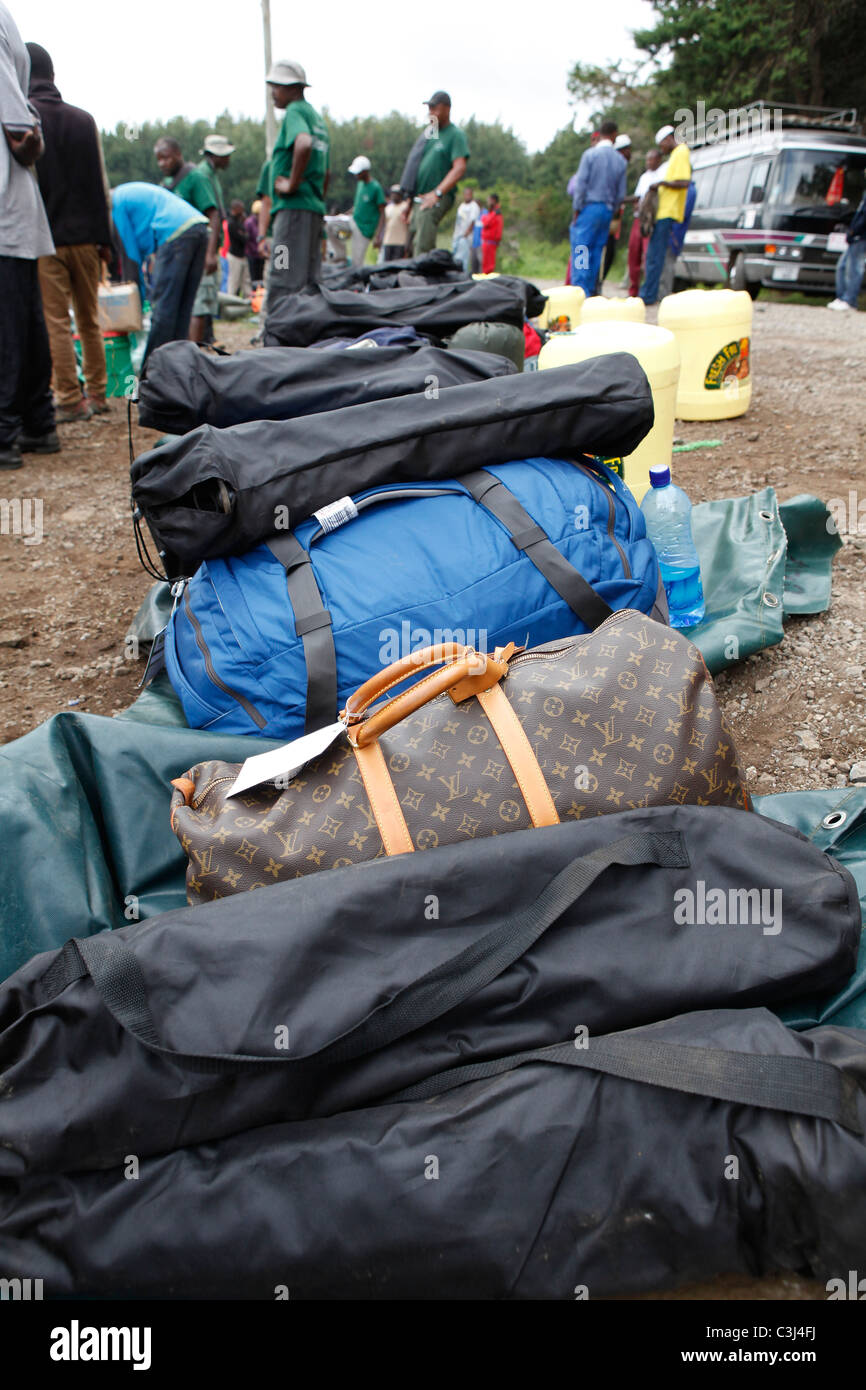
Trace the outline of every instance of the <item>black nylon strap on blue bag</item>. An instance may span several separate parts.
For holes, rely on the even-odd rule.
[[[448,1070],[387,1097],[386,1103],[411,1102],[430,1099],[466,1084],[502,1074],[527,1063],[540,1062],[579,1067],[662,1088],[760,1108],[783,1111],[832,1121],[857,1134],[863,1133],[856,1105],[857,1085],[832,1064],[799,1057],[742,1053],[654,1041],[638,1032],[589,1037],[585,1049],[572,1042]]]
[[[311,733],[333,722],[336,716],[338,703],[336,654],[329,611],[325,609],[313,571],[309,554],[290,531],[268,540],[268,547],[277,560],[285,567],[289,599],[294,613],[296,633],[302,639],[307,670],[305,733]]]
[[[43,988],[56,994],[86,972],[116,1022],[145,1046],[197,1072],[227,1073],[279,1066],[298,1072],[329,1067],[371,1053],[444,1015],[492,981],[517,960],[557,921],[608,868],[636,866],[687,867],[690,863],[683,836],[677,831],[634,833],[572,861],[551,880],[528,911],[515,912],[501,920],[483,937],[407,986],[343,1034],[313,1053],[292,1058],[272,1055],[184,1053],[164,1045],[159,1039],[150,1010],[145,979],[136,955],[119,934],[107,932],[69,942],[44,977]]]
[[[460,480],[478,503],[486,507],[507,529],[516,548],[522,550],[590,631],[594,630],[614,612],[572,564],[560,553],[542,528],[534,521],[511,491],[494,475],[483,468],[462,476]]]

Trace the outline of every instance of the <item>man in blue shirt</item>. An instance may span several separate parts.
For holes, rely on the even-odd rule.
[[[571,284],[583,288],[587,296],[595,294],[602,257],[607,240],[612,216],[626,196],[626,162],[613,145],[618,130],[616,122],[609,120],[602,122],[598,143],[583,153],[578,169],[573,197],[574,216],[570,230],[571,252]]]
[[[165,188],[145,182],[133,182],[120,185],[111,192],[113,220],[127,257],[139,267],[139,281],[144,298],[142,267],[153,256],[150,297],[152,314],[150,331],[145,352],[145,360],[154,349],[166,342],[188,337],[192,310],[203,267],[208,240],[209,222],[196,208]]]

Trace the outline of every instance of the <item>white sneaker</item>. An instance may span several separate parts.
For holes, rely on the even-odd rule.
[[[846,301],[837,298],[826,305],[826,308],[837,311],[848,311],[852,308]]]

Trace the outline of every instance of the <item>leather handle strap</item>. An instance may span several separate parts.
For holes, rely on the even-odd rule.
[[[498,684],[490,689],[478,693],[479,701],[513,770],[534,827],[558,824],[559,818],[550,792],[534,752],[514,710],[505,693]]]
[[[386,731],[436,697],[471,680],[474,693],[495,684],[507,674],[509,660],[482,654],[453,643],[423,649],[399,660],[373,677],[350,697],[342,714],[348,723],[347,733],[350,742],[355,749],[368,746]],[[393,697],[368,718],[363,719],[364,712],[374,699],[402,681],[414,670],[445,662],[410,688]]]
[[[357,720],[374,701],[412,674],[443,662],[457,659],[465,653],[466,647],[453,642],[433,645],[413,651],[393,662],[376,673],[360,686],[347,700],[344,713],[351,719]]]
[[[379,830],[387,856],[415,851],[380,744],[375,739],[366,745],[355,746],[353,750],[370,804],[370,808]]]

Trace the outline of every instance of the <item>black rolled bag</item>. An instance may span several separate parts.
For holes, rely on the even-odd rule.
[[[634,811],[395,857],[162,916],[37,956],[0,987],[0,1265],[6,1277],[43,1278],[46,1298],[66,1295],[273,1298],[276,1285],[289,1285],[292,1298],[572,1298],[668,1287],[726,1271],[796,1270],[823,1279],[847,1272],[866,1239],[866,1040],[858,1030],[823,1026],[798,1035],[759,1005],[839,986],[852,972],[861,922],[852,876],[797,832],[745,811],[677,806]]]
[[[328,349],[315,356],[304,348],[273,348],[224,356],[208,356],[193,342],[179,340],[164,344],[149,356],[140,381],[138,403],[139,425],[169,433],[184,434],[205,423],[221,429],[255,420],[286,420],[348,406],[430,390],[432,382],[437,390],[511,374],[517,369],[510,360],[486,351],[448,351],[425,344]]]
[[[540,373],[509,375],[433,393],[427,391],[305,416],[301,421],[256,421],[222,430],[206,425],[137,457],[131,467],[133,503],[152,534],[161,561],[169,578],[192,574],[203,559],[242,554],[277,533],[282,510],[292,528],[335,499],[386,483],[448,479],[484,466],[534,456],[589,454],[610,457],[629,454],[653,426],[653,398],[645,373],[632,355],[622,352]]]
[[[266,316],[265,341],[267,346],[307,346],[319,340],[398,325],[411,325],[420,333],[440,342],[465,324],[478,321],[509,323],[523,330],[526,301],[522,283],[504,277],[488,280],[469,280],[390,289],[373,294],[360,294],[352,290],[333,290],[321,285],[281,297]]]
[[[376,265],[350,266],[330,270],[323,267],[323,283],[330,289],[368,289],[374,292],[398,287],[409,282],[408,277],[415,283],[425,280],[429,283],[464,282],[472,279],[446,248],[436,248],[431,252],[412,258],[405,258]],[[495,278],[518,287],[524,295],[526,316],[531,318],[539,315],[543,311],[547,296],[531,282],[520,277],[507,275],[497,272]]]
[[[470,276],[447,248],[435,248],[430,252],[373,265],[354,266],[348,263],[342,265],[322,264],[322,282],[329,288],[379,289],[396,287],[398,274],[407,273],[426,278],[430,283],[464,282],[470,280]]]

